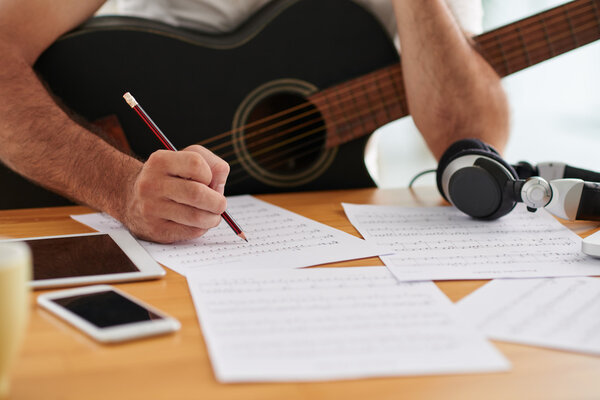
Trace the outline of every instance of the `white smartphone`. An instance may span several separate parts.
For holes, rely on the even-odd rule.
[[[143,303],[139,300],[109,285],[97,285],[72,289],[45,293],[38,296],[37,301],[39,305],[49,311],[78,328],[93,338],[101,342],[119,342],[176,331],[181,327],[179,321]]]

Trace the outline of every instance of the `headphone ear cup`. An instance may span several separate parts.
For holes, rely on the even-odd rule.
[[[443,154],[439,161],[437,170],[436,171],[436,181],[439,192],[446,201],[450,201],[449,200],[443,190],[442,183],[442,179],[443,173],[447,166],[451,162],[459,156],[466,154],[472,154],[471,151],[476,150],[482,150],[484,155],[488,151],[492,151],[497,154],[495,150],[480,140],[473,138],[468,138],[459,140],[450,145],[448,149]]]
[[[514,180],[503,166],[488,155],[480,155],[471,166],[462,167],[451,174],[448,186],[448,194],[453,205],[466,214],[474,218],[490,220],[499,218],[505,215],[515,207],[517,201],[511,188],[507,183]]]
[[[518,175],[512,166],[504,161],[494,149],[477,139],[465,139],[454,143],[444,154],[440,160],[436,176],[438,189],[444,198],[463,212],[475,218],[486,219],[496,219],[506,214],[513,209],[517,201],[512,191],[506,190],[506,181],[518,179]]]

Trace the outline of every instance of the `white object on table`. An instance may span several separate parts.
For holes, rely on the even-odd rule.
[[[198,268],[214,265],[219,265],[235,268],[247,268],[253,265],[276,268],[297,268],[339,261],[376,256],[384,252],[359,238],[250,196],[228,196],[228,208],[241,226],[248,238],[246,242],[237,237],[224,222],[198,239],[167,245],[140,241],[149,253],[160,263],[184,275]],[[93,228],[105,232],[124,230],[123,226],[107,214],[97,214],[74,215],[72,218]]]
[[[576,277],[574,278],[512,279],[493,280],[457,303],[460,313],[492,339],[592,354],[600,356],[600,278]]]
[[[600,275],[600,262],[581,253],[581,239],[544,210],[531,213],[519,205],[509,214],[497,220],[491,221],[474,220],[452,207],[421,207],[417,208],[388,206],[343,204],[344,209],[351,222],[366,240],[374,244],[393,249],[395,254],[380,257],[399,280],[430,280],[475,279]]]
[[[509,369],[509,363],[484,337],[458,318],[455,307],[433,282],[398,283],[385,267],[318,268],[294,270],[236,270],[211,267],[186,275],[217,379],[224,382],[333,380],[378,376],[412,375],[503,371]]]

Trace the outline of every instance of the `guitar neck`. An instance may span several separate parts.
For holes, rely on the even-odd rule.
[[[527,18],[496,29],[473,38],[476,48],[502,78],[506,76],[594,41],[600,39],[600,0],[576,0]],[[312,96],[311,100],[319,107],[327,128],[326,147],[334,147],[359,137],[369,134],[382,125],[408,115],[409,111],[404,88],[401,63],[376,71],[324,90]]]
[[[481,54],[495,69],[501,78],[594,41],[600,39],[600,0],[576,0],[511,24],[473,38]]]

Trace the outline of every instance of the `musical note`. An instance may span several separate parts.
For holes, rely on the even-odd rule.
[[[493,221],[476,220],[466,216],[452,207],[413,208],[386,206],[343,204],[345,212],[352,223],[367,241],[393,249],[395,254],[380,257],[399,280],[460,279],[483,279],[507,277],[534,277],[600,275],[600,262],[581,253],[581,239],[544,210],[532,214],[519,205],[508,215]]]
[[[500,340],[600,355],[600,336],[598,332],[600,328],[600,279],[584,277],[575,278],[557,278],[510,280],[495,280],[485,285],[460,301],[457,306],[461,314],[489,336]]]
[[[214,267],[208,267],[188,274],[187,279],[217,379],[222,382],[323,380],[377,376],[476,372],[506,370],[509,366],[507,361],[477,332],[457,318],[454,305],[432,282],[398,283],[385,267],[317,268],[306,270],[233,270]]]
[[[248,243],[231,234],[230,228],[223,222],[203,236],[194,240],[168,245],[139,241],[158,262],[184,275],[193,269],[213,265],[220,265],[239,268],[256,267],[297,268],[338,261],[376,256],[382,253],[381,249],[375,248],[359,238],[249,196],[228,196],[228,208],[242,227],[248,238]],[[103,232],[124,229],[122,225],[111,217],[105,214],[97,213],[71,216],[76,220]]]

